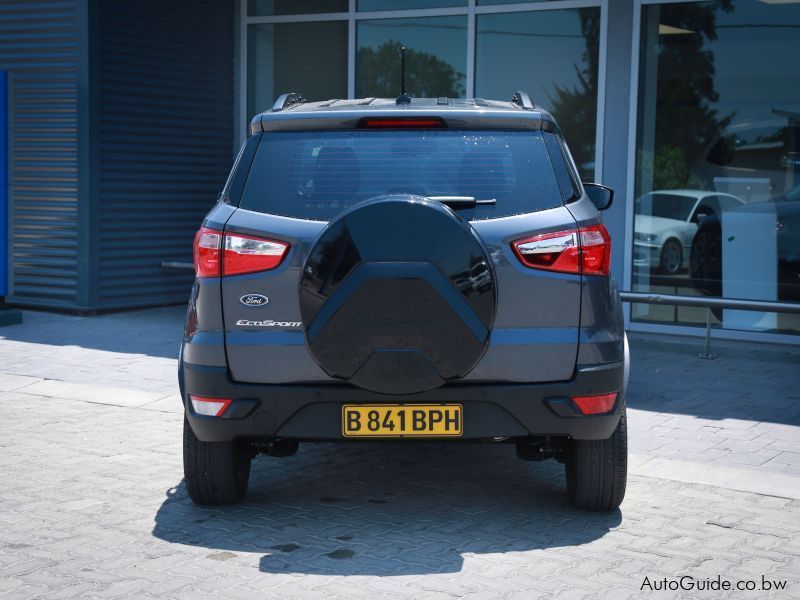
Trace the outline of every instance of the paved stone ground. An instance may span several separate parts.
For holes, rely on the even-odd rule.
[[[203,509],[191,505],[182,483],[180,456],[181,418],[174,377],[176,347],[182,312],[172,308],[89,318],[26,312],[24,325],[0,329],[0,474],[0,597],[360,598],[393,597],[437,598],[628,597],[641,595],[642,583],[688,575],[737,581],[756,580],[756,591],[729,594],[733,597],[800,597],[800,397],[797,392],[800,349],[773,345],[718,343],[719,361],[696,360],[700,341],[660,336],[632,336],[634,363],[629,394],[633,474],[622,511],[600,516],[566,508],[562,469],[557,463],[526,463],[515,458],[512,447],[479,445],[305,445],[294,458],[255,460],[248,502],[235,508]],[[760,591],[762,577],[789,582],[782,593]],[[721,597],[725,593],[694,591],[688,597]],[[718,486],[703,485],[717,476]]]
[[[166,394],[177,394],[176,367],[185,311],[181,306],[90,317],[83,317],[40,312],[24,311],[24,324],[0,328],[0,373],[14,374],[102,386],[124,388]]]
[[[702,349],[702,340],[668,336],[631,334],[632,367],[629,386],[628,400],[634,414],[630,426],[633,451],[718,465],[758,467],[759,471],[775,471],[800,475],[800,347],[724,341],[714,341],[714,349],[718,356],[716,360],[700,360],[697,355]]]
[[[702,349],[702,340],[679,337],[631,334],[632,367],[629,393],[631,450],[651,456],[736,467],[749,466],[764,470],[800,475],[800,346],[713,341],[718,360],[701,360],[697,356]],[[184,310],[181,306],[92,317],[79,317],[27,311],[23,325],[0,328],[0,390],[21,387],[14,381],[3,383],[3,374],[9,374],[147,392],[165,400],[149,407],[180,410],[180,403],[165,398],[177,395],[176,367]],[[100,402],[125,403],[118,389]],[[78,386],[73,390],[78,398],[86,396],[86,390]]]

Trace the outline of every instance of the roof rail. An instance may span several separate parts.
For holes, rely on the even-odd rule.
[[[512,98],[512,103],[518,104],[522,108],[526,110],[533,110],[535,106],[530,97],[526,92],[517,90],[514,94]]]
[[[300,93],[292,92],[290,93],[285,93],[279,96],[271,107],[271,111],[276,112],[290,107],[294,105],[306,102],[306,98]]]

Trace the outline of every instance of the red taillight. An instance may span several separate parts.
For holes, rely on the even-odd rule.
[[[447,126],[441,118],[418,118],[400,117],[398,118],[362,118],[359,122],[359,127],[364,128],[443,128]]]
[[[593,225],[593,226],[542,234],[518,240],[512,243],[513,250],[523,264],[531,268],[566,273],[597,275],[608,275],[610,263],[610,237],[604,225]]]
[[[197,277],[217,277],[223,275],[234,275],[274,269],[280,264],[290,248],[289,243],[263,238],[234,234],[223,235],[220,231],[204,227],[199,230],[194,239],[194,264]]]
[[[224,251],[222,275],[233,275],[274,269],[281,263],[289,248],[289,244],[274,240],[249,236],[226,234],[224,238]]]
[[[581,245],[582,265],[583,273],[593,275],[608,275],[610,270],[611,242],[610,236],[606,228],[602,225],[596,225],[579,229],[581,236]]]
[[[204,397],[189,395],[193,409],[196,414],[207,416],[221,416],[232,402],[233,399]]]
[[[204,227],[199,230],[195,236],[193,249],[195,270],[197,277],[210,277],[219,276],[220,272],[220,263],[222,240],[222,232]]]
[[[601,414],[613,411],[617,396],[617,392],[598,395],[572,397],[572,400],[582,414],[588,415],[593,414]]]

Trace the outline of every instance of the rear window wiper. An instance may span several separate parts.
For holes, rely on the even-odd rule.
[[[428,196],[429,199],[440,202],[454,209],[467,208],[471,208],[482,205],[496,205],[496,199],[477,199],[472,196]]]

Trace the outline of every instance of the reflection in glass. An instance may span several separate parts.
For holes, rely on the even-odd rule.
[[[300,2],[296,0],[247,0],[248,10],[248,16],[264,16],[298,14],[325,13],[348,12],[348,0],[304,0]]]
[[[545,0],[477,0],[477,5],[488,5],[509,4],[520,3],[524,2],[535,1],[547,1]]]
[[[400,9],[420,9],[433,8],[467,6],[467,0],[358,0],[357,5],[357,10],[362,11],[378,11]]]
[[[247,119],[271,106],[277,96],[286,92],[301,92],[310,100],[347,97],[347,23],[343,21],[323,22],[248,25],[247,40]]]
[[[636,291],[781,301],[800,301],[800,61],[800,4],[736,0],[729,2],[703,2],[643,6],[635,187],[633,285]],[[726,310],[715,310],[716,323],[728,328],[762,331],[800,331],[799,316]],[[705,309],[636,305],[632,315],[638,320],[699,325],[705,323]]]
[[[477,17],[476,66],[476,97],[508,100],[517,88],[527,91],[535,103],[551,111],[558,121],[581,173],[583,179],[594,181],[594,172],[597,100],[600,8],[590,8],[481,15]]]
[[[397,97],[401,92],[400,45],[406,46],[406,85],[408,93],[413,97],[465,97],[466,49],[466,16],[448,16],[446,17],[367,20],[358,22],[358,47],[356,59],[356,97]]]
[[[650,192],[636,199],[634,205],[634,264],[636,268],[655,269],[670,275],[678,274],[686,268],[692,241],[699,224],[708,217],[719,215],[723,208],[728,209],[740,207],[744,203],[735,196],[697,190],[677,190],[666,192]]]

